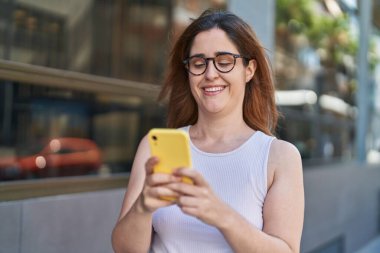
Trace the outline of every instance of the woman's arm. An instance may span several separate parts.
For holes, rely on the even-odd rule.
[[[152,214],[157,208],[167,206],[173,204],[172,202],[160,200],[161,195],[175,196],[175,193],[166,188],[164,184],[169,184],[174,181],[178,183],[178,179],[171,175],[163,174],[153,174],[153,166],[158,162],[158,158],[150,157],[150,152],[147,137],[144,137],[140,144],[136,154],[131,173],[128,186],[123,203],[119,219],[112,233],[112,244],[114,251],[118,253],[125,252],[131,252],[136,253],[148,251],[151,243],[152,227]]]
[[[139,204],[138,198],[143,189],[145,178],[145,173],[144,162],[148,159],[149,155],[148,143],[145,137],[141,142],[138,148],[133,164],[126,193],[123,202],[120,215],[112,234],[112,245],[115,252],[146,252],[148,251],[151,239],[152,227],[152,218],[149,213],[145,213]]]
[[[300,251],[300,244],[303,224],[304,212],[304,194],[302,168],[301,158],[297,149],[289,143],[283,141],[275,140],[272,144],[268,165],[268,183],[269,187],[267,195],[264,202],[263,211],[263,216],[264,222],[263,231],[256,229],[237,214],[231,216],[231,218],[221,229],[227,240],[236,252],[290,252],[295,253]]]
[[[180,193],[186,195],[179,198],[179,204],[183,211],[188,214],[196,217],[208,224],[214,226],[219,229],[235,252],[258,252],[263,253],[267,252],[271,253],[280,252],[295,253],[300,251],[300,242],[303,224],[304,198],[302,168],[301,158],[297,149],[289,143],[282,141],[274,140],[272,144],[268,164],[268,181],[269,189],[264,203],[263,212],[264,226],[262,232],[255,227],[229,206],[217,198],[200,174],[193,170],[179,170],[176,175],[181,176],[183,175],[191,177],[196,185],[190,185],[178,184],[173,188]]]

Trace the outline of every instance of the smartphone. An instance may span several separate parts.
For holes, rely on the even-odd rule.
[[[190,147],[189,142],[190,142],[188,133],[182,130],[176,129],[154,128],[149,131],[148,135],[151,152],[152,156],[155,156],[159,158],[159,163],[155,165],[153,169],[153,173],[164,173],[171,174],[174,170],[178,168],[183,167],[191,168],[192,166]],[[183,182],[192,184],[192,179],[184,177]]]

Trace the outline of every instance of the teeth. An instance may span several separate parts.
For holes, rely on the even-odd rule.
[[[208,87],[210,88],[205,88],[205,91],[208,92],[215,92],[220,91],[224,89],[223,87]]]

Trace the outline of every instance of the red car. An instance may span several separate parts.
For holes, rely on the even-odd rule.
[[[71,138],[58,138],[50,140],[48,144],[39,152],[35,154],[27,156],[0,158],[0,180],[13,179],[18,179],[32,177],[47,177],[80,175],[92,173],[96,173],[100,167],[102,162],[101,155],[101,151],[93,140],[78,138]]]

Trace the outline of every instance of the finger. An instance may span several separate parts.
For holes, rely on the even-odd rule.
[[[201,187],[191,184],[184,183],[180,182],[181,183],[176,183],[168,184],[167,187],[181,195],[196,196],[200,197],[203,196],[207,196],[209,191],[207,187]]]
[[[176,182],[180,182],[181,178],[174,176],[170,174],[158,173],[154,173],[152,174],[147,176],[146,180],[146,184],[152,187],[154,186],[172,183]]]
[[[161,207],[164,207],[172,205],[176,202],[172,201],[170,201],[157,198],[146,198],[144,196],[142,200],[143,202],[142,206],[145,211],[152,212]]]
[[[148,188],[146,194],[145,198],[151,198],[159,200],[162,200],[162,197],[170,197],[174,200],[172,200],[173,204],[175,202],[173,201],[179,197],[179,194],[176,192],[167,187],[161,186],[162,187],[158,187]]]
[[[176,172],[172,173],[176,176],[182,177],[186,177],[191,178],[195,185],[204,186],[208,186],[208,184],[202,175],[197,171],[193,169],[185,168],[180,168],[174,171]]]
[[[157,164],[159,160],[158,158],[153,156],[154,157],[151,157],[146,161],[145,166],[146,171],[147,175],[151,174],[153,173],[153,169],[156,164]]]
[[[199,200],[196,198],[190,196],[186,196],[180,195],[177,200],[177,204],[182,208],[183,207],[197,207],[199,204]]]

